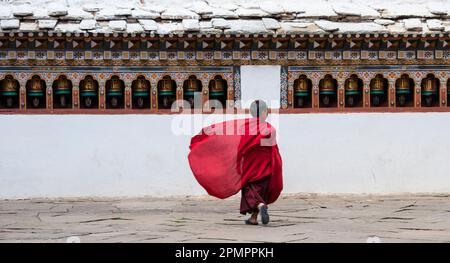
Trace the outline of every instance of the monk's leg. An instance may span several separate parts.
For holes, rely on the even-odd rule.
[[[241,202],[240,212],[243,214],[251,213],[253,215],[247,220],[253,224],[257,224],[257,217],[261,207],[265,206],[267,208],[265,199],[264,198],[267,184],[267,180],[263,180],[251,183],[242,189]],[[263,220],[264,225],[269,221]],[[263,210],[267,213],[267,209]],[[264,220],[266,216],[263,218]]]

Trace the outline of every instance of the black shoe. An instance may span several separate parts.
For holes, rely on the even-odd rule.
[[[252,220],[248,219],[246,221],[245,219],[245,224],[248,225],[258,225],[258,222],[254,223],[250,221]]]

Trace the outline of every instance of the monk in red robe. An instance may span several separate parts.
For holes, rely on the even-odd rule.
[[[231,196],[241,191],[241,200],[240,213],[252,215],[244,223],[252,225],[258,225],[258,214],[262,215],[261,220],[263,224],[269,223],[268,205],[276,201],[282,191],[282,163],[275,137],[275,129],[265,121],[268,115],[268,110],[266,104],[259,100],[252,103],[250,110],[252,118],[229,121],[212,125],[202,129],[200,133],[192,138],[190,147],[191,151],[188,157],[191,168],[196,179],[210,195],[223,199]]]

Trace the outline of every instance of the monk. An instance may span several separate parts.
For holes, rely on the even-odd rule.
[[[269,223],[268,205],[276,201],[282,190],[282,163],[275,137],[275,130],[266,120],[268,116],[268,108],[264,101],[258,100],[253,102],[250,108],[251,118],[229,121],[216,124],[203,128],[201,132],[192,138],[188,158],[190,166],[196,179],[210,195],[223,199],[231,196],[241,191],[240,214],[251,214],[250,218],[244,222],[249,225],[258,225],[258,214],[264,225]]]

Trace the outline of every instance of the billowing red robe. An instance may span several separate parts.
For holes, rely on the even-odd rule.
[[[190,166],[195,177],[198,181],[210,195],[223,199],[232,196],[238,192],[244,187],[252,183],[268,177],[266,190],[267,204],[273,203],[279,196],[282,190],[282,163],[275,137],[276,133],[274,128],[267,122],[259,123],[259,119],[255,118],[235,120],[215,124],[204,128],[200,133],[192,138],[190,148],[190,152],[188,157]]]

